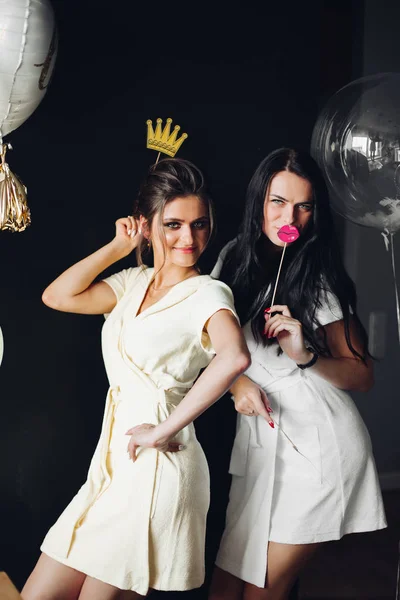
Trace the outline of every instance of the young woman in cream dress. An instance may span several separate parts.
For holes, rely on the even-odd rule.
[[[368,391],[373,382],[372,364],[368,354],[366,334],[357,316],[354,287],[343,266],[333,226],[327,190],[317,165],[308,154],[284,148],[273,152],[261,162],[249,184],[241,234],[223,250],[212,274],[231,286],[252,360],[250,368],[231,388],[238,414],[238,426],[230,464],[232,483],[224,533],[217,558],[210,600],[282,600],[287,598],[294,580],[320,543],[339,539],[345,534],[380,529],[386,526],[383,504],[368,432],[354,403],[346,390]],[[278,230],[285,225],[297,226],[301,237],[286,249],[275,302],[271,307],[273,290],[284,244],[278,237]]]
[[[212,207],[204,188],[203,176],[190,162],[167,158],[152,167],[140,190],[134,217],[118,219],[113,241],[64,272],[44,292],[43,301],[56,310],[78,313],[107,315],[102,334],[103,355],[110,384],[100,438],[89,469],[87,480],[46,536],[41,548],[43,553],[22,592],[23,600],[127,600],[147,595],[150,590],[185,590],[201,586],[204,578],[204,550],[206,517],[209,503],[209,475],[207,462],[195,434],[193,420],[217,400],[249,365],[249,354],[235,313],[231,291],[226,285],[198,272],[196,264],[209,239],[212,228]],[[123,270],[102,281],[93,282],[100,273],[136,248],[152,246],[155,268],[140,267]],[[200,370],[207,367],[195,383]]]

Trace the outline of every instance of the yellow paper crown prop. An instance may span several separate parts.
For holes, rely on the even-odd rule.
[[[172,119],[168,117],[164,129],[162,129],[162,119],[158,117],[156,127],[154,132],[152,121],[147,119],[147,148],[166,154],[171,157],[174,157],[176,153],[188,136],[185,132],[176,140],[180,127],[176,124],[171,134],[171,127]]]

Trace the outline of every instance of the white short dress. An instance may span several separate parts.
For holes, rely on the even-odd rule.
[[[265,347],[256,343],[249,322],[243,329],[253,362],[245,374],[265,391],[274,412],[272,416],[279,426],[272,429],[262,417],[249,417],[237,414],[237,432],[232,451],[230,466],[232,481],[224,531],[216,561],[217,566],[247,582],[264,588],[267,568],[267,546],[269,541],[290,544],[306,544],[339,539],[345,534],[382,529],[387,525],[369,434],[357,409],[349,394],[335,387],[310,370],[301,370],[286,354],[277,355],[277,345]],[[337,300],[331,293],[326,293],[324,305],[317,314],[318,321],[323,325],[342,319],[342,313]],[[211,275],[218,277],[222,264],[221,258]]]
[[[156,424],[166,419],[192,386],[201,369],[207,366],[215,354],[204,326],[209,318],[220,309],[227,309],[235,315],[232,294],[228,287],[207,275],[194,277],[177,284],[158,302],[137,315],[153,273],[153,268],[132,268],[113,275],[105,280],[113,289],[118,300],[117,305],[107,317],[102,332],[103,355],[110,384],[100,439],[91,463],[87,480],[48,533],[41,547],[42,551],[59,562],[119,588],[145,595],[149,588],[161,590],[186,590],[201,586],[204,579],[204,554],[206,518],[209,505],[209,473],[205,455],[196,437],[193,424],[188,425],[175,438],[187,447],[178,453],[160,453],[154,449],[140,449],[135,464],[126,453],[129,439],[125,434],[128,429],[144,422]]]

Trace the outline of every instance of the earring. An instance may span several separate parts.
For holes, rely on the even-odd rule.
[[[149,250],[151,246],[151,241],[149,237],[147,240],[147,249]]]

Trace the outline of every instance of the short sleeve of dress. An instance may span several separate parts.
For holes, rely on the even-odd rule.
[[[114,292],[116,296],[118,303],[128,289],[129,290],[132,285],[136,279],[140,271],[140,267],[125,269],[110,276],[102,280],[110,286]]]
[[[343,313],[339,302],[336,296],[329,290],[322,289],[320,298],[321,306],[317,308],[315,313],[315,317],[319,324],[314,327],[323,326],[336,321],[343,319]]]
[[[238,322],[240,322],[235,310],[232,291],[226,284],[216,280],[213,280],[199,290],[196,305],[195,316],[194,314],[196,331],[202,347],[204,351],[211,354],[215,354],[211,341],[205,327],[208,320],[217,312],[224,309],[229,311],[234,315]]]

